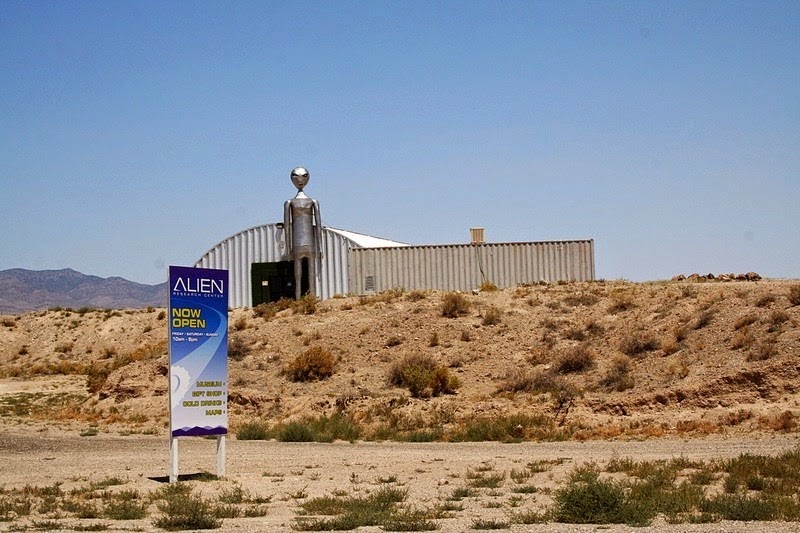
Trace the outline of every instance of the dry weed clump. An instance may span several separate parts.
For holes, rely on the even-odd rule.
[[[446,367],[438,364],[431,356],[419,354],[412,354],[405,357],[390,368],[388,379],[389,383],[393,385],[407,388],[413,397],[422,398],[444,394],[453,394],[460,387],[460,382],[456,377],[451,375]]]
[[[631,360],[628,356],[618,355],[613,358],[610,365],[602,379],[600,381],[600,385],[605,389],[611,391],[616,391],[621,392],[633,388],[634,384],[634,378],[630,375],[631,365]]]
[[[701,312],[694,321],[692,325],[692,329],[697,330],[701,329],[705,327],[710,324],[716,314],[711,309],[706,309]]]
[[[593,367],[595,359],[594,354],[586,343],[570,348],[560,355],[555,364],[556,371],[561,374],[583,372]]]
[[[639,356],[647,352],[653,351],[659,347],[659,343],[653,335],[647,332],[641,331],[627,333],[622,337],[619,343],[619,348],[622,353],[629,356]]]
[[[762,361],[767,360],[777,354],[777,345],[773,340],[769,339],[755,344],[751,349],[747,356],[747,361]]]
[[[626,292],[617,292],[612,295],[611,300],[612,300],[607,310],[610,314],[615,314],[633,309],[635,306],[632,295]]]
[[[442,298],[441,311],[442,317],[452,318],[456,318],[460,316],[468,314],[470,309],[470,303],[464,295],[458,292],[448,292]]]
[[[228,358],[237,361],[242,361],[247,356],[250,351],[250,347],[244,340],[241,335],[230,335],[228,345]]]
[[[600,299],[595,295],[590,293],[580,292],[582,293],[568,295],[563,298],[561,302],[568,306],[575,307],[584,306],[589,307],[595,305]]]
[[[771,416],[764,415],[758,418],[758,426],[762,429],[770,429],[774,431],[780,431],[785,432],[793,430],[797,427],[796,415],[792,412],[787,410],[777,415]]]
[[[482,325],[487,326],[495,325],[499,324],[502,320],[502,311],[498,307],[494,306],[489,306],[484,313],[482,321]]]
[[[759,296],[755,303],[756,307],[766,307],[775,302],[776,298],[774,294],[768,293]]]
[[[752,314],[747,315],[743,316],[738,319],[734,322],[734,329],[739,330],[756,322],[757,322],[758,318]]]
[[[745,326],[740,329],[737,332],[734,336],[731,341],[731,348],[736,350],[744,348],[749,348],[753,345],[755,341],[755,337],[750,330],[749,326]]]
[[[301,382],[305,382],[326,379],[333,375],[336,362],[330,350],[315,345],[293,359],[284,370],[284,374],[288,376],[292,381]]]
[[[276,302],[263,303],[253,308],[254,317],[263,319],[268,321],[275,317],[277,313],[286,309],[290,309],[293,305],[294,300],[282,298]]]
[[[371,295],[363,295],[359,297],[359,305],[364,306],[379,303],[390,303],[402,297],[404,293],[404,288],[393,288]],[[421,291],[415,291],[419,293]]]
[[[499,288],[495,284],[490,281],[485,281],[481,284],[480,288],[480,292],[495,292],[499,291]]]
[[[788,299],[790,303],[794,306],[800,305],[800,284],[794,284],[789,288]]]
[[[768,332],[772,333],[780,330],[782,324],[786,322],[790,319],[789,314],[782,310],[773,310],[770,314],[769,321]]]
[[[311,315],[316,312],[319,299],[314,295],[310,293],[307,293],[299,299],[294,301],[292,305],[293,314]]]

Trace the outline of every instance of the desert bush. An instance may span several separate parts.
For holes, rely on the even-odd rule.
[[[408,511],[398,510],[396,505],[406,500],[407,494],[406,490],[388,486],[384,486],[362,497],[346,496],[322,496],[309,499],[300,504],[301,515],[293,526],[293,530],[308,531],[350,530],[368,526],[383,526],[384,530],[401,530],[398,525],[390,527],[397,522],[404,522],[403,518],[408,518]],[[315,515],[324,515],[328,518],[312,517]]]
[[[536,416],[516,415],[508,416],[486,417],[476,417],[468,419],[451,431],[445,439],[451,442],[481,442],[486,441],[509,442],[519,442],[526,438],[534,438],[552,440],[565,437],[554,426],[553,420],[544,415]]]
[[[267,440],[271,438],[268,424],[262,421],[256,421],[247,422],[241,425],[236,432],[236,438],[239,440]]]
[[[664,339],[661,343],[661,349],[664,355],[671,355],[677,352],[681,349],[681,344],[673,339]]]
[[[292,309],[294,314],[310,315],[316,312],[319,301],[315,295],[311,293],[307,293],[300,298],[294,301],[292,305]]]
[[[228,358],[237,361],[242,361],[247,356],[250,351],[250,347],[240,335],[230,335],[228,345]]]
[[[775,295],[767,293],[762,295],[754,302],[757,307],[766,307],[773,303],[776,299]]]
[[[773,310],[770,314],[768,332],[772,333],[781,329],[782,324],[786,322],[790,319],[789,314],[782,310]]]
[[[293,307],[294,300],[282,298],[275,302],[263,303],[253,308],[254,317],[261,318],[268,320],[272,319],[279,312]]]
[[[634,384],[634,379],[630,374],[631,358],[620,355],[613,358],[608,369],[600,382],[601,386],[606,389],[612,391],[623,391],[633,388]]]
[[[335,366],[335,360],[331,352],[327,349],[322,347],[317,346],[310,348],[301,354],[295,357],[284,370],[284,374],[288,376],[292,381],[304,382],[325,379],[333,375]]]
[[[2,320],[2,324],[4,327],[13,328],[16,326],[16,319],[12,318],[3,318]]]
[[[500,289],[492,282],[487,280],[482,283],[480,287],[480,291],[483,292],[496,292]]]
[[[747,356],[747,361],[762,361],[767,360],[777,354],[777,346],[775,342],[771,340],[767,340],[758,343],[753,346]]]
[[[471,335],[469,330],[465,329],[464,328],[461,332],[460,339],[462,342],[470,342],[471,340]]]
[[[588,307],[596,304],[599,299],[596,295],[589,293],[585,293],[581,292],[583,293],[569,295],[565,296],[561,301],[566,305],[573,307],[585,306]]]
[[[396,335],[391,335],[387,340],[385,344],[386,347],[394,347],[399,345],[403,343],[403,339],[400,337]]]
[[[629,356],[636,356],[657,349],[659,344],[655,337],[648,333],[643,331],[637,331],[624,334],[619,343],[619,348],[622,353]]]
[[[788,299],[790,303],[794,306],[800,305],[800,284],[794,284],[789,288]]]
[[[627,311],[635,307],[632,296],[630,294],[618,292],[612,295],[611,300],[612,300],[607,310],[610,314],[616,314],[620,312]]]
[[[464,295],[458,292],[448,292],[442,298],[441,311],[442,317],[455,318],[467,314],[470,309],[470,303]]]
[[[193,494],[191,488],[180,483],[169,485],[161,489],[156,496],[159,500],[157,506],[162,515],[153,520],[153,525],[159,528],[172,531],[181,530],[204,529],[215,529],[221,527],[222,522],[215,514],[215,509],[212,503],[198,495]]]
[[[505,377],[497,388],[498,392],[532,392],[536,391],[536,387],[538,374],[532,371],[522,368],[515,367],[507,372]]]
[[[460,385],[458,379],[450,374],[447,368],[439,364],[430,356],[418,354],[412,354],[405,357],[390,368],[388,380],[392,385],[406,387],[413,397],[423,397],[436,396],[442,394],[452,394]]]
[[[148,502],[142,499],[141,495],[135,490],[125,490],[113,494],[112,499],[105,506],[103,513],[105,517],[114,520],[137,520],[147,517]]]
[[[247,319],[243,316],[235,320],[233,324],[233,328],[235,331],[239,331],[243,330],[247,328]]]
[[[652,510],[643,505],[638,505],[627,500],[624,487],[619,483],[609,480],[602,480],[596,472],[584,471],[578,474],[574,473],[566,487],[556,491],[554,497],[555,502],[554,517],[557,522],[579,524],[593,524],[624,523],[634,525],[640,525],[648,523],[653,517]]]
[[[489,306],[484,313],[482,321],[482,325],[486,326],[495,325],[499,324],[502,319],[502,311],[495,306]]]
[[[731,348],[734,349],[748,348],[752,346],[755,341],[755,337],[747,326],[740,328],[734,336],[731,341]]]
[[[586,343],[568,349],[560,355],[555,364],[556,371],[561,374],[582,372],[591,368],[594,364],[595,356]]]
[[[587,336],[585,330],[579,327],[574,326],[567,328],[564,332],[564,337],[567,339],[577,341],[585,341]]]
[[[739,330],[746,326],[748,326],[756,322],[759,319],[755,315],[751,314],[743,316],[738,319],[734,323],[734,329]]]
[[[329,443],[335,440],[344,440],[353,442],[361,436],[361,429],[352,418],[341,413],[337,413],[331,416],[308,417],[303,419],[278,424],[271,430],[277,440],[283,442],[324,442]]]
[[[435,347],[439,345],[439,338],[438,334],[435,330],[434,332],[432,332],[430,337],[429,340],[429,347]]]
[[[714,313],[711,309],[706,309],[700,313],[692,324],[692,329],[697,330],[701,329],[705,327],[710,324],[714,317]]]
[[[427,291],[419,290],[413,290],[406,294],[405,299],[412,302],[423,300],[426,299],[428,294]]]
[[[401,297],[404,292],[404,288],[397,288],[389,289],[373,295],[363,295],[359,297],[359,305],[368,305],[378,303],[389,303]]]

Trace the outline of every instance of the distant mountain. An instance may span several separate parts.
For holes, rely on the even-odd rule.
[[[149,285],[132,282],[120,277],[103,278],[96,276],[86,275],[71,269],[37,271],[22,269],[0,270],[0,314],[15,314],[54,307],[69,307],[77,309],[82,307],[119,309],[152,307],[166,307],[168,298],[167,283],[156,285]]]

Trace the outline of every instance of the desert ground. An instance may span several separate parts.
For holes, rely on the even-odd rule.
[[[221,519],[223,530],[288,531],[317,520],[308,503],[324,498],[367,499],[389,486],[404,496],[399,508],[442,531],[500,528],[516,531],[625,531],[629,525],[600,526],[559,523],[551,513],[557,495],[582,468],[620,486],[636,477],[617,468],[621,463],[674,464],[672,483],[701,478],[706,465],[714,465],[702,486],[708,496],[730,493],[748,503],[760,490],[756,482],[734,487],[721,463],[743,455],[777,457],[797,452],[800,408],[800,281],[788,280],[629,283],[603,280],[589,283],[540,284],[496,290],[489,284],[471,294],[397,290],[370,296],[344,296],[325,301],[230,310],[229,427],[226,477],[214,480],[214,441],[196,438],[180,440],[181,472],[190,476],[184,484],[207,501],[233,502],[242,516]],[[162,309],[124,310],[54,309],[0,318],[0,453],[0,530],[159,530],[155,520],[165,513],[155,495],[164,489],[168,455],[166,312]],[[678,515],[659,514],[649,521],[649,529],[681,531],[800,530],[798,518],[741,522],[695,510]],[[148,509],[145,518],[109,519],[109,503],[125,492]],[[358,529],[378,532],[389,527],[383,523]]]

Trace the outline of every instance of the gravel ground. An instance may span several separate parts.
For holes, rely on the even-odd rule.
[[[390,481],[408,489],[408,503],[422,509],[444,501],[456,488],[466,486],[465,473],[480,468],[507,475],[502,485],[496,490],[481,489],[478,497],[462,499],[463,509],[452,518],[440,520],[441,532],[469,531],[474,519],[506,521],[510,512],[525,509],[542,509],[551,502],[545,493],[527,495],[512,509],[509,504],[515,482],[508,475],[513,470],[522,471],[529,462],[550,461],[550,468],[527,481],[540,489],[553,488],[576,466],[594,461],[601,466],[613,457],[652,460],[680,457],[696,460],[731,457],[745,454],[771,455],[796,448],[800,442],[796,435],[754,438],[657,439],[637,442],[605,441],[507,444],[491,443],[338,443],[328,444],[228,440],[225,479],[209,482],[192,481],[194,488],[209,495],[237,483],[254,495],[271,497],[268,515],[260,518],[225,519],[223,531],[290,531],[299,505],[304,499],[340,491],[353,495],[365,494],[383,482]],[[107,436],[83,437],[6,431],[0,439],[0,487],[11,489],[28,485],[50,485],[60,481],[64,490],[113,477],[130,480],[123,487],[149,492],[161,487],[168,468],[168,446],[164,438],[144,436],[114,437]],[[583,526],[559,524],[512,526],[505,531],[709,531],[800,531],[800,523],[745,523],[723,522],[705,525],[669,525],[659,519],[649,528],[631,528],[624,526]],[[192,438],[180,440],[180,473],[215,472],[215,441]],[[148,520],[109,523],[116,530],[156,531]],[[0,530],[6,531],[16,523],[0,523]],[[77,524],[77,519],[63,519],[64,525]],[[382,531],[375,526],[358,531]]]

